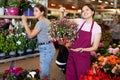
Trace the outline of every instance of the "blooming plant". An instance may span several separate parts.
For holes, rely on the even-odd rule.
[[[93,68],[94,68],[102,72],[103,74],[103,76],[108,75],[108,79],[105,80],[119,80],[120,78],[120,51],[119,47],[120,49],[119,45],[115,45],[115,44],[107,46],[109,45],[106,43],[100,43],[100,45],[96,53],[96,56],[94,56],[94,61],[92,61],[92,64]],[[96,71],[96,75],[99,75],[98,71],[97,73]],[[99,79],[97,80],[101,80],[103,79]],[[100,77],[102,78],[101,75]]]
[[[30,70],[26,70],[20,67],[12,67],[14,68],[10,68],[6,70],[5,71],[3,75],[3,80],[40,80],[39,71],[40,73],[39,69]]]
[[[49,32],[51,36],[54,40],[58,40],[64,38],[62,37],[66,37],[69,41],[73,41],[76,36],[76,30],[77,24],[76,23],[64,18],[65,19],[54,21],[52,22],[50,27],[51,27],[50,31]]]

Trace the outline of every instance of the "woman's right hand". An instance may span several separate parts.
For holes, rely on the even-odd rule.
[[[23,23],[26,22],[27,22],[27,17],[23,15],[21,16]]]

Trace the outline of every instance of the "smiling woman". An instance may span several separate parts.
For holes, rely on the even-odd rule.
[[[85,75],[90,68],[90,52],[93,51],[97,50],[100,40],[101,36],[101,28],[93,19],[95,12],[94,7],[90,4],[86,4],[81,8],[82,10],[82,14],[81,12],[82,18],[80,19],[74,19],[79,25],[77,29],[77,35],[78,35],[74,41],[73,42],[72,46],[70,48],[67,62],[66,73],[66,80],[79,80],[79,78],[81,75]],[[72,70],[72,74],[71,72]]]

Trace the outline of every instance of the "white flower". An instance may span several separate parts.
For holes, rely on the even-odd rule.
[[[29,72],[29,73],[32,77],[33,79],[36,73],[35,71],[31,71],[33,72]]]
[[[29,74],[28,73],[27,78],[31,78],[31,75]]]
[[[21,45],[21,42],[19,41],[15,42],[19,45]]]
[[[21,34],[25,36],[26,35],[23,31]]]

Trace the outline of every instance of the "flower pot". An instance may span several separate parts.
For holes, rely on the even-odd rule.
[[[22,13],[26,16],[33,16],[33,9],[29,9],[29,7],[27,10]]]
[[[20,56],[25,52],[23,51],[18,50],[17,52]]]
[[[5,53],[0,52],[0,60],[5,58]]]
[[[32,49],[27,49],[26,52],[32,52]]]
[[[6,14],[8,15],[12,15],[13,16],[18,15],[19,11],[20,10],[16,7],[10,7],[6,8]]]
[[[16,54],[16,52],[14,51],[10,51],[12,52],[9,52],[10,57],[14,57]]]
[[[4,15],[4,7],[0,7],[0,15]]]

